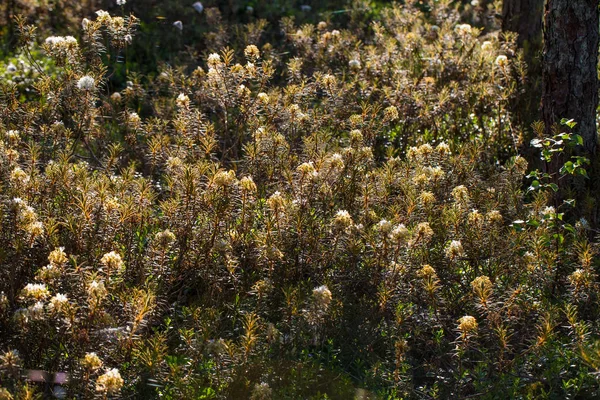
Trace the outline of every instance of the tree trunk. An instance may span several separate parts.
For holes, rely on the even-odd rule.
[[[544,0],[504,0],[502,12],[502,31],[510,31],[518,33],[518,43],[521,47],[526,43],[538,43],[541,38]]]
[[[575,131],[583,137],[585,149],[591,155],[595,153],[597,145],[596,112],[598,101],[598,70],[599,20],[598,0],[547,0],[544,17],[545,27],[544,31],[542,112],[547,134],[552,134],[553,126],[563,118],[574,119],[577,123]]]
[[[5,11],[5,16],[7,27],[7,34],[6,45],[9,52],[15,48],[14,43],[14,21],[13,21],[15,5],[15,0],[8,0]]]
[[[541,82],[542,68],[541,64],[542,38],[544,0],[504,0],[502,12],[502,30],[517,33],[517,45],[523,49],[524,60],[527,66],[527,78],[523,84],[522,90],[527,94],[512,104],[511,111],[518,124],[528,126],[541,118],[540,112],[541,94]]]

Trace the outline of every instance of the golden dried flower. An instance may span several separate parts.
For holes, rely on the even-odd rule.
[[[99,11],[96,11],[97,17],[97,21],[103,24],[106,23],[110,23],[111,17],[109,13],[105,11],[101,10],[97,10]]]
[[[449,145],[443,142],[441,143],[439,143],[436,147],[436,149],[439,155],[443,157],[448,155],[451,153]]]
[[[15,130],[9,130],[6,134],[6,139],[13,145],[18,143],[20,139],[20,136],[19,131]]]
[[[390,233],[393,227],[391,222],[385,219],[383,219],[379,221],[376,226],[379,231],[383,234],[385,235]]]
[[[271,211],[277,212],[283,210],[283,209],[285,205],[285,200],[279,191],[276,191],[274,194],[267,199],[267,204]]]
[[[87,353],[81,361],[82,366],[86,369],[93,371],[97,370],[102,367],[103,364],[101,360],[94,351],[90,353]]]
[[[478,296],[482,304],[486,303],[492,292],[492,288],[493,286],[491,281],[488,276],[483,275],[478,277],[473,280],[471,284],[473,292],[476,296]]]
[[[477,210],[473,210],[468,214],[467,219],[468,223],[475,228],[481,227],[483,224],[483,217],[479,211]]]
[[[458,328],[460,332],[464,335],[475,332],[478,328],[478,324],[475,318],[472,316],[467,315],[462,317],[458,320],[459,324]]]
[[[435,201],[435,196],[432,192],[428,191],[423,191],[419,196],[419,198],[423,204],[425,206],[429,206],[436,202]]]
[[[467,24],[460,24],[455,27],[455,32],[460,35],[464,36],[469,35],[472,33],[472,29],[471,25]]]
[[[126,115],[127,123],[133,128],[137,128],[139,127],[141,123],[141,119],[139,115],[135,112],[131,112]]]
[[[362,145],[364,140],[364,138],[361,131],[357,129],[355,129],[350,132],[350,144],[352,148],[356,148]]]
[[[124,382],[117,368],[107,370],[107,371],[96,380],[96,390],[100,392],[104,392],[109,394],[113,394],[119,392],[123,386]]]
[[[243,177],[240,181],[240,185],[242,189],[248,192],[254,193],[257,189],[256,185],[253,180],[251,176],[245,176],[247,177]]]
[[[486,219],[487,219],[489,223],[498,224],[502,223],[503,222],[503,218],[501,213],[497,210],[490,210],[486,215]]]
[[[328,87],[335,85],[337,80],[336,80],[335,76],[334,76],[330,74],[325,74],[322,78],[322,84]]]
[[[214,68],[220,65],[221,63],[221,59],[220,55],[216,53],[211,53],[208,58],[207,63],[209,66],[210,67]]]
[[[298,118],[303,116],[299,105],[297,104],[293,104],[288,107],[289,114],[290,113],[291,118]]]
[[[44,282],[49,282],[54,280],[60,277],[61,273],[61,270],[54,264],[50,264],[40,269],[37,273],[37,279],[38,279]]]
[[[48,288],[45,284],[30,284],[32,283],[26,285],[22,292],[23,297],[38,300],[42,300],[46,298],[50,295]]]
[[[417,225],[414,230],[414,236],[410,244],[411,246],[417,244],[425,244],[429,242],[433,236],[434,233],[430,226],[428,222],[422,222]]]
[[[514,159],[514,167],[517,173],[521,175],[525,173],[527,171],[528,167],[528,163],[526,159],[520,156],[516,156]]]
[[[249,45],[245,48],[244,53],[246,57],[252,60],[257,60],[260,56],[260,52],[257,46],[255,45]]]
[[[397,120],[399,118],[399,114],[397,108],[393,105],[386,108],[385,107],[383,121],[385,122],[389,122]]]
[[[44,227],[42,222],[40,221],[34,221],[26,226],[25,229],[32,237],[36,237],[41,236],[44,232]]]
[[[445,176],[445,172],[444,171],[441,167],[437,166],[435,167],[427,167],[424,169],[426,173],[431,179],[436,180],[436,181],[441,179]]]
[[[103,282],[95,280],[92,280],[88,285],[87,291],[89,296],[93,299],[98,300],[100,300],[104,298],[107,294],[107,290]]]
[[[260,102],[265,105],[269,104],[270,99],[268,95],[266,93],[262,92],[258,94],[257,97]]]
[[[27,184],[30,180],[30,176],[19,167],[15,167],[12,171],[10,176],[10,180],[15,183],[18,184]]]
[[[33,320],[39,320],[43,319],[44,315],[44,303],[40,301],[39,301],[34,304],[28,308],[28,313],[29,317]]]
[[[406,242],[410,235],[410,231],[406,228],[404,224],[398,224],[400,225],[395,226],[393,230],[390,233],[390,238],[394,241],[399,242],[397,243],[402,243]]]
[[[159,247],[163,248],[167,248],[176,238],[175,234],[168,229],[165,230],[157,233],[156,232],[155,239]]]
[[[339,210],[336,214],[333,220],[333,226],[335,230],[339,231],[343,231],[353,225],[353,221],[352,218],[349,213],[345,210]]]
[[[481,50],[484,52],[488,53],[492,51],[493,49],[493,43],[490,41],[484,41],[481,46]]]
[[[496,58],[495,63],[495,64],[501,68],[505,68],[508,64],[508,60],[507,56],[503,55],[500,55]]]
[[[318,174],[314,166],[313,162],[306,162],[299,165],[296,170],[304,177],[314,177],[318,175]]]
[[[426,143],[418,147],[417,151],[418,155],[419,155],[426,158],[433,154],[433,148],[430,144]]]
[[[16,350],[11,350],[6,352],[0,356],[0,370],[13,370],[21,367],[22,362],[20,356]]]
[[[50,253],[48,257],[48,261],[52,264],[56,266],[63,266],[68,260],[66,253],[64,251],[64,247],[58,247]]]
[[[64,310],[68,305],[69,304],[67,296],[63,294],[57,293],[56,295],[52,297],[49,301],[49,305],[48,306],[50,311],[60,312]]]
[[[227,171],[219,170],[213,177],[212,181],[215,186],[220,187],[224,187],[229,186],[235,183],[236,182],[236,178],[235,171],[231,170]]]
[[[419,275],[424,278],[436,277],[436,272],[434,268],[430,265],[425,263],[419,272]]]
[[[569,276],[569,280],[571,284],[574,288],[576,292],[581,290],[589,285],[593,282],[593,278],[587,269],[577,269]]]
[[[329,160],[328,160],[331,167],[331,168],[340,170],[344,168],[344,163],[342,155],[338,153],[335,153],[330,156]]]
[[[469,194],[468,190],[465,186],[461,185],[456,187],[452,190],[451,194],[454,199],[454,200],[459,206],[463,207],[467,205],[469,201]]]
[[[263,382],[259,384],[255,384],[250,397],[250,400],[271,400],[273,397],[273,392],[271,388],[267,383]]]
[[[458,257],[462,257],[464,254],[463,246],[459,240],[454,240],[446,247],[445,252],[446,256],[452,260]]]
[[[120,255],[116,251],[111,251],[111,252],[104,254],[100,261],[102,265],[106,267],[108,271],[116,270],[117,271],[121,271],[124,267],[124,263]]]
[[[180,93],[177,98],[176,102],[178,107],[182,108],[186,108],[189,107],[190,103],[190,99],[189,98],[186,94],[182,93]]]
[[[315,303],[319,310],[324,311],[328,308],[332,300],[332,293],[325,284],[314,289],[312,293],[313,295],[313,299]]]
[[[363,122],[363,117],[359,114],[354,114],[349,117],[349,123],[354,127],[361,125]]]
[[[231,66],[230,70],[232,74],[240,74],[244,72],[245,70],[249,72],[249,74],[253,76],[256,71],[256,69],[253,63],[248,63],[245,69],[241,64],[237,63],[235,65]]]

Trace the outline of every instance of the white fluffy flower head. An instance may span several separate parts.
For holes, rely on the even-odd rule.
[[[93,90],[95,86],[95,82],[94,78],[88,75],[85,76],[81,78],[80,78],[77,84],[78,89],[82,90],[87,91]]]

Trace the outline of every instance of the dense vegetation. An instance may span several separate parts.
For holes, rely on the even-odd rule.
[[[170,1],[152,8],[130,3],[89,13],[94,4],[57,1],[53,10],[25,6],[5,29],[6,40],[0,71],[0,399],[69,398],[213,399],[590,398],[600,397],[599,294],[594,197],[585,190],[589,160],[581,155],[576,121],[566,121],[548,138],[541,122],[530,127],[516,105],[524,104],[531,79],[515,34],[499,32],[495,19],[498,3],[440,1],[399,4],[333,3],[314,9],[286,4],[231,4],[228,9]]]

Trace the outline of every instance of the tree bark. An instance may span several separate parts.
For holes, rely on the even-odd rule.
[[[504,0],[502,12],[502,31],[510,31],[518,33],[518,45],[522,47],[524,43],[539,42],[541,38],[543,14],[544,0]]]
[[[547,135],[552,134],[552,129],[562,118],[573,119],[577,122],[576,132],[583,137],[585,149],[591,155],[595,154],[597,146],[596,113],[598,102],[598,69],[599,21],[598,0],[547,0],[544,15],[544,43],[542,77],[543,81],[542,96],[542,113]]]
[[[5,11],[5,16],[7,27],[7,37],[6,44],[8,51],[12,51],[14,48],[14,21],[13,21],[15,5],[15,0],[8,0]]]
[[[542,72],[541,59],[544,0],[503,0],[502,17],[502,30],[517,33],[517,45],[523,49],[524,60],[527,66],[527,78],[522,89],[526,94],[513,103],[511,109],[515,119],[520,124],[528,126],[541,118],[540,107],[542,92],[542,84],[541,80]]]

